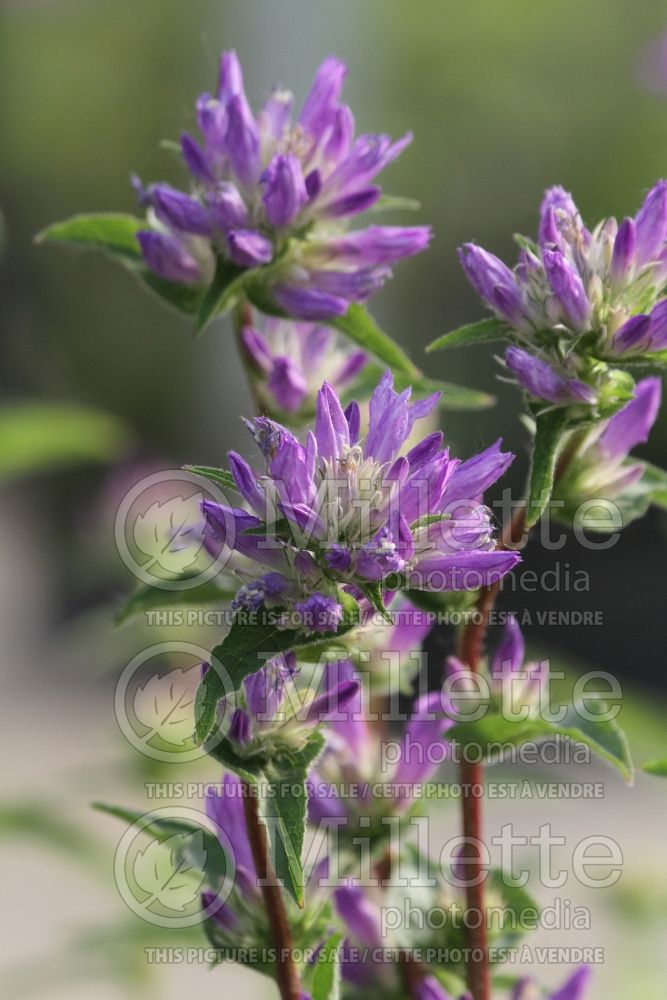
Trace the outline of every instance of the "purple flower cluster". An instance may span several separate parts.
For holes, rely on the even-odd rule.
[[[507,327],[515,345],[507,349],[506,364],[531,396],[555,405],[594,405],[604,396],[609,374],[603,362],[656,355],[667,349],[667,300],[663,294],[667,277],[667,181],[659,181],[649,193],[637,215],[618,224],[614,217],[603,221],[591,232],[585,226],[571,196],[561,186],[548,189],[542,202],[537,243],[522,238],[518,264],[512,271],[499,258],[471,242],[461,247],[458,253],[467,277],[486,304]]]
[[[298,751],[304,746],[312,729],[332,715],[341,712],[348,703],[358,698],[360,686],[356,678],[344,677],[332,684],[333,673],[326,672],[323,690],[298,692],[295,687],[289,693],[288,689],[298,671],[294,654],[290,652],[270,660],[263,668],[245,678],[241,689],[230,699],[221,699],[220,708],[228,720],[227,736],[240,756],[255,756],[262,752],[272,754],[287,749]],[[288,692],[288,704],[282,707]]]
[[[252,512],[206,501],[203,514],[214,537],[267,571],[243,586],[235,599],[235,609],[287,608],[301,616],[299,624],[311,632],[335,631],[342,614],[336,587],[365,592],[371,586],[385,586],[389,578],[411,589],[443,591],[475,589],[499,579],[519,561],[518,553],[497,550],[491,514],[481,501],[482,494],[506,469],[514,457],[500,450],[500,441],[464,463],[450,457],[440,432],[431,433],[402,456],[401,451],[417,421],[427,416],[437,404],[439,394],[411,403],[409,389],[396,393],[391,373],[387,371],[372,394],[367,435],[361,437],[361,414],[355,401],[344,412],[336,392],[326,382],[317,394],[315,429],[307,432],[304,445],[287,428],[264,417],[246,422],[262,454],[265,469],[258,473],[236,452],[228,455],[236,487]]]
[[[216,94],[203,94],[196,102],[200,141],[185,133],[181,139],[182,156],[193,180],[190,194],[162,182],[144,187],[138,179],[133,180],[141,203],[148,209],[150,227],[137,234],[147,266],[165,280],[192,285],[204,285],[212,279],[217,260],[223,259],[245,272],[272,265],[269,279],[273,303],[291,317],[318,320],[343,314],[351,302],[364,301],[385,282],[395,261],[422,251],[431,239],[429,227],[375,227],[347,232],[348,221],[376,204],[382,194],[375,178],[410,144],[410,134],[393,143],[387,135],[356,134],[352,111],[340,99],[346,73],[346,65],[331,56],[322,63],[298,117],[293,120],[293,94],[275,89],[257,116],[253,114],[245,94],[241,67],[234,52],[223,53]]]
[[[324,325],[280,320],[266,317],[260,328],[246,324],[241,331],[241,338],[257,393],[264,407],[270,412],[278,411],[294,419],[302,415],[313,415],[317,391],[326,380],[339,394],[350,387],[367,363],[368,357],[365,352],[354,348],[331,328]]]

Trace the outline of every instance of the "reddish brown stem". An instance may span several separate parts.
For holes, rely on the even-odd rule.
[[[483,835],[483,800],[477,790],[484,784],[484,767],[482,761],[471,763],[463,761],[461,767],[463,835],[466,839],[466,878],[470,884],[466,888],[466,908],[476,914],[467,933],[467,946],[469,951],[468,972],[468,985],[474,1000],[491,1000],[491,986],[485,904],[485,888],[479,848]],[[459,651],[460,659],[474,672],[479,671],[488,627],[489,615],[495,603],[499,589],[499,582],[482,589],[476,605],[477,614],[463,630]],[[499,548],[513,548],[518,546],[524,536],[526,508],[522,506],[516,511],[508,528],[499,544]]]
[[[298,970],[294,961],[290,928],[281,888],[270,862],[268,854],[266,828],[259,818],[258,800],[253,788],[246,784],[244,788],[244,806],[246,825],[252,853],[263,898],[276,956],[276,977],[282,1000],[300,1000],[301,994]]]

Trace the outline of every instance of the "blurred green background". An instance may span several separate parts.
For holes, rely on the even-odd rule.
[[[196,345],[188,322],[162,308],[103,258],[34,247],[33,235],[47,224],[80,211],[135,211],[128,174],[178,181],[182,173],[158,144],[192,125],[194,96],[212,85],[221,48],[236,47],[244,66],[250,99],[256,104],[274,83],[283,83],[302,97],[321,58],[333,51],[350,65],[346,95],[361,131],[414,132],[414,143],[382,180],[387,192],[418,198],[422,207],[414,221],[433,223],[436,237],[429,253],[397,267],[395,279],[372,303],[379,320],[423,364],[422,348],[438,334],[479,316],[480,309],[457,264],[455,247],[470,238],[511,260],[513,231],[534,233],[541,192],[557,182],[572,190],[586,220],[634,213],[646,189],[667,172],[667,87],[645,87],[648,47],[667,27],[664,2],[647,0],[631,5],[618,0],[490,0],[462,5],[451,0],[361,0],[345,3],[304,0],[0,0],[0,208],[4,216],[0,372],[4,404],[59,403],[93,409],[53,417],[49,410],[28,413],[27,441],[39,441],[40,474],[21,461],[21,437],[0,428],[7,482],[0,501],[6,545],[1,572],[9,740],[18,740],[26,761],[12,761],[7,787],[9,798],[44,791],[39,774],[50,773],[49,795],[58,801],[63,766],[74,774],[73,819],[78,822],[95,787],[95,761],[130,766],[117,747],[103,680],[137,648],[137,633],[108,638],[111,601],[130,584],[112,549],[113,503],[133,469],[176,467],[185,462],[222,463],[226,450],[244,442],[237,415],[250,405],[226,324],[220,321]],[[570,543],[556,558],[590,572],[590,594],[505,595],[507,607],[603,609],[605,628],[527,630],[535,646],[614,672],[653,698],[664,681],[664,522],[653,514],[630,528],[614,550],[591,554]],[[484,349],[430,356],[428,374],[495,392],[500,404],[488,413],[446,414],[444,426],[454,452],[464,455],[502,435],[520,456],[511,478],[518,491],[526,468],[524,433],[516,421],[517,393],[496,380],[497,367]],[[39,702],[29,732],[43,724],[54,742],[50,768],[42,771],[39,748],[18,728],[16,709]],[[643,455],[664,466],[667,437],[666,409]],[[639,997],[658,1000],[665,977],[664,955],[651,954],[658,969]],[[630,808],[665,811],[660,788],[651,785]],[[556,557],[533,548],[530,567],[548,569]],[[86,912],[86,892],[79,887],[72,916]],[[80,760],[85,739],[97,745],[90,762]],[[97,892],[95,907],[104,912],[105,892]],[[53,889],[54,920],[61,896]]]

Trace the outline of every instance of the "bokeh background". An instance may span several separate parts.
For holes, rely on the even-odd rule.
[[[4,971],[14,996],[34,989],[49,997],[177,996],[184,988],[219,989],[239,981],[260,993],[249,973],[188,967],[148,970],[143,951],[145,931],[117,899],[110,874],[115,831],[87,811],[90,798],[129,800],[145,777],[114,725],[111,709],[113,678],[142,644],[140,627],[112,633],[110,622],[116,600],[132,583],[113,549],[112,513],[125,488],[142,472],[194,462],[221,464],[227,449],[244,441],[237,415],[250,407],[245,383],[224,321],[195,344],[188,322],[164,309],[102,258],[34,247],[33,235],[48,223],[81,211],[134,211],[130,169],[147,179],[178,180],[179,168],[158,145],[192,123],[194,95],[211,87],[221,47],[238,49],[254,104],[277,82],[303,95],[321,58],[333,51],[350,64],[346,94],[362,131],[415,132],[415,142],[385,177],[385,191],[419,199],[416,221],[434,224],[432,251],[403,265],[372,306],[379,320],[422,363],[422,350],[436,335],[479,316],[479,308],[457,265],[455,246],[471,237],[506,258],[513,257],[512,232],[534,232],[542,189],[557,181],[573,192],[585,219],[634,213],[644,193],[667,169],[667,54],[661,62],[667,17],[661,1],[491,0],[466,5],[447,0],[359,0],[355,4],[297,0],[0,0],[0,207],[3,216],[0,459],[3,556],[0,563],[5,795],[2,848],[10,917]],[[665,753],[665,519],[651,514],[627,530],[616,548],[593,554],[572,543],[555,555],[533,547],[530,568],[551,569],[555,560],[590,573],[589,593],[505,594],[506,607],[601,609],[604,628],[528,628],[533,648],[574,669],[594,666],[618,674],[627,693],[626,721],[639,757]],[[610,794],[603,804],[559,809],[559,822],[587,832],[616,832],[625,849],[626,870],[618,892],[604,895],[591,939],[609,949],[592,998],[636,996],[651,1000],[664,997],[667,912],[664,785],[643,778],[631,793],[606,774]],[[517,491],[526,472],[526,445],[513,388],[496,381],[497,367],[484,349],[430,356],[427,373],[496,393],[499,405],[485,413],[445,414],[444,426],[455,454],[491,443],[500,431],[519,456],[511,477]],[[642,455],[665,465],[667,409]],[[630,988],[638,961],[642,986]]]

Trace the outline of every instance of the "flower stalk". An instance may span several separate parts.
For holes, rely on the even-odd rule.
[[[271,930],[276,956],[276,977],[282,1000],[300,1000],[301,994],[298,970],[294,961],[290,927],[281,886],[273,870],[268,854],[266,829],[259,816],[258,799],[249,785],[245,783],[243,801],[248,836],[269,924]]]

